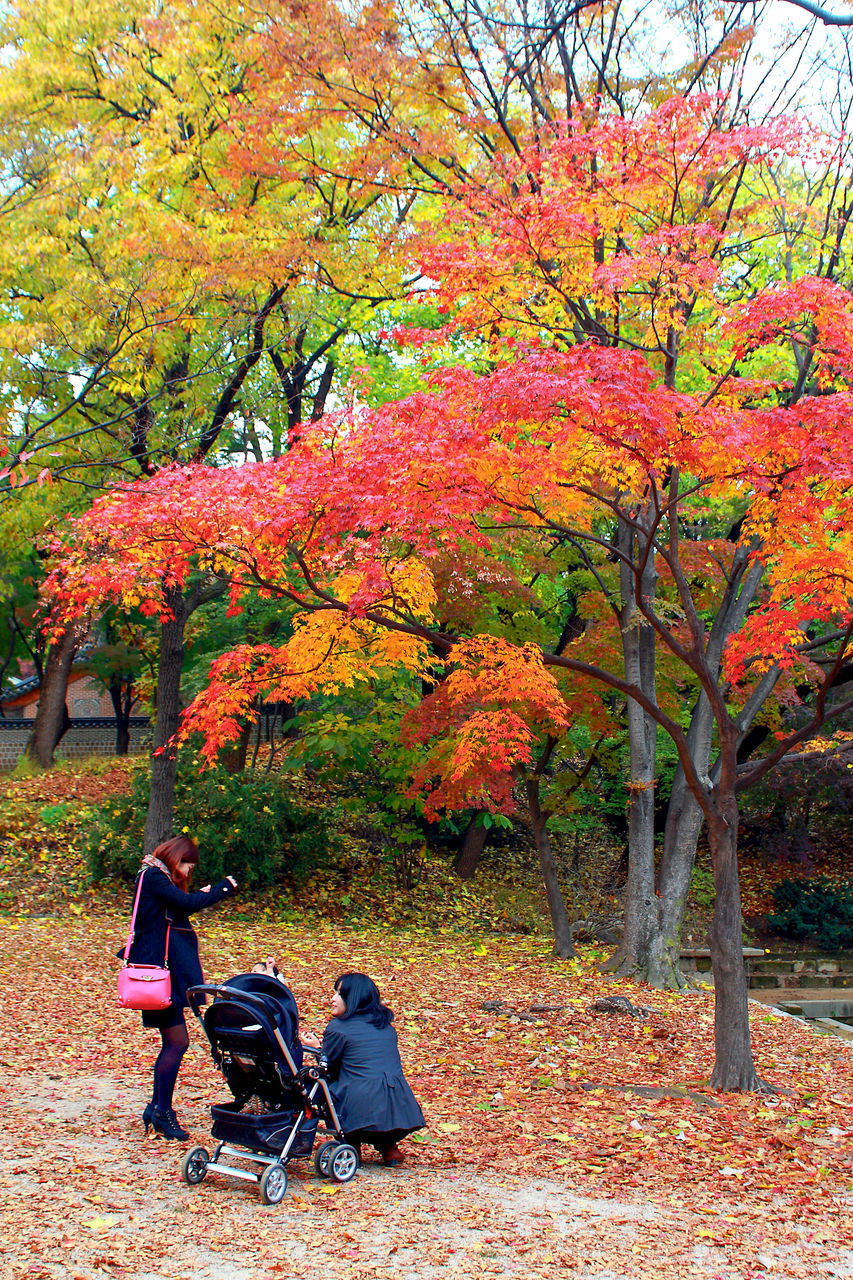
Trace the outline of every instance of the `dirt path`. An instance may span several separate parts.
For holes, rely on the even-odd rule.
[[[490,1275],[533,1277],[570,1274],[586,1280],[615,1280],[636,1276],[790,1280],[804,1276],[853,1277],[853,1250],[828,1248],[826,1234],[798,1227],[796,1215],[780,1196],[778,1217],[766,1206],[764,1224],[745,1210],[739,1195],[704,1209],[654,1205],[635,1192],[624,1199],[585,1198],[555,1179],[490,1174],[467,1167],[386,1169],[368,1162],[353,1184],[338,1188],[317,1179],[307,1162],[294,1162],[288,1196],[277,1208],[262,1207],[253,1188],[219,1177],[189,1189],[177,1177],[182,1145],[142,1139],[141,1127],[128,1119],[142,1111],[143,1096],[105,1076],[32,1074],[26,1082],[4,1078],[6,1132],[20,1137],[0,1154],[0,1211],[4,1225],[4,1277],[14,1280],[96,1280],[107,1277],[164,1280],[191,1275],[202,1280],[269,1280],[281,1276],[320,1280],[402,1276],[414,1280]],[[759,1255],[764,1270],[742,1270],[728,1248],[714,1242],[718,1227],[741,1218],[745,1234],[760,1230],[766,1239]],[[198,1141],[208,1141],[204,1105],[197,1099],[185,1114]],[[837,1207],[849,1211],[853,1197],[843,1196]]]

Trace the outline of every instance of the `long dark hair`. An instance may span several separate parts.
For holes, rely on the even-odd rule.
[[[153,850],[153,856],[157,858],[167,866],[174,884],[186,892],[188,879],[179,875],[178,870],[179,865],[184,862],[194,865],[198,863],[199,858],[197,846],[190,838],[183,834],[165,841]]]
[[[342,1018],[347,1019],[354,1016],[362,1017],[378,1028],[384,1028],[392,1022],[394,1016],[391,1010],[381,1002],[380,994],[376,985],[367,975],[357,972],[345,972],[335,981],[334,988],[343,1000],[346,1007]]]

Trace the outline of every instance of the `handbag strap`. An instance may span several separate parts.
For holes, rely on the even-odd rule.
[[[128,936],[124,950],[124,960],[125,966],[129,961],[129,952],[133,941],[134,935],[135,923],[144,875],[144,868],[139,876]],[[168,968],[168,952],[169,938],[171,923],[166,916],[167,925],[164,962],[164,968]]]

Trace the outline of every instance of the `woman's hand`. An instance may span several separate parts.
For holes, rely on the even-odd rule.
[[[300,1039],[302,1044],[308,1047],[317,1049],[321,1047],[321,1042],[315,1034],[309,1032],[300,1034]]]
[[[231,876],[226,876],[225,880],[230,883],[232,889],[237,889],[237,883],[235,879]],[[212,887],[211,884],[208,884],[203,887],[201,891],[206,893],[210,892]]]

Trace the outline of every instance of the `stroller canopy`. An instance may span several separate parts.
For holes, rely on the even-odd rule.
[[[205,1013],[205,1029],[213,1033],[218,1028],[262,1029],[259,1025],[264,1019],[272,1028],[278,1028],[298,1067],[302,1065],[303,1056],[298,1034],[299,1016],[295,998],[289,988],[278,979],[267,974],[245,973],[231,978],[221,985],[235,992],[233,1001],[225,994],[217,994]],[[238,997],[242,991],[255,998],[242,1004]],[[263,1002],[263,1010],[256,1004],[259,997]]]

